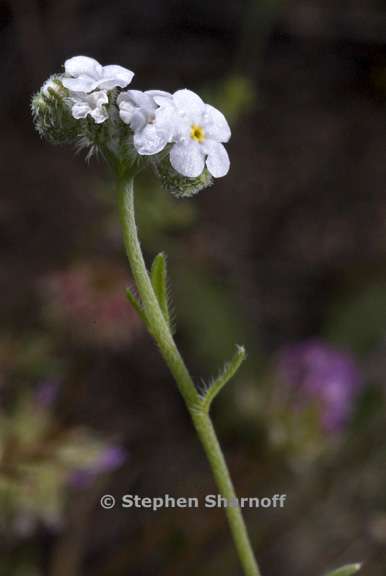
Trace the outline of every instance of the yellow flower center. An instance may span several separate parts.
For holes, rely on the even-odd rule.
[[[191,127],[191,132],[190,134],[192,139],[200,143],[202,143],[205,139],[205,133],[204,129],[201,126],[194,124]]]

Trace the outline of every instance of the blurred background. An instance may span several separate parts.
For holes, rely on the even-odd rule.
[[[49,75],[60,70],[65,59],[78,54],[90,55],[104,64],[116,63],[136,71],[132,88],[192,89],[225,112],[232,128],[230,175],[191,200],[178,200],[161,191],[153,176],[142,177],[137,187],[137,211],[143,245],[148,261],[161,249],[168,254],[178,342],[197,382],[209,380],[232,354],[236,343],[245,344],[250,356],[240,372],[215,403],[213,415],[240,496],[288,495],[285,509],[247,511],[246,517],[264,576],[311,576],[348,562],[365,561],[364,575],[386,575],[386,217],[385,185],[386,7],[383,0],[289,0],[245,0],[238,2],[91,0],[0,0],[1,95],[0,302],[0,574],[6,576],[104,576],[241,575],[222,510],[102,511],[98,500],[103,493],[120,494],[195,496],[216,493],[210,472],[178,392],[155,347],[126,300],[124,289],[131,281],[121,242],[113,186],[103,165],[95,159],[87,166],[81,154],[42,142],[32,128],[29,99]]]

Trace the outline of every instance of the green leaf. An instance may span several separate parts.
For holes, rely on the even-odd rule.
[[[212,401],[231,378],[236,374],[242,363],[245,360],[246,356],[245,348],[241,346],[237,346],[236,352],[230,362],[226,363],[221,373],[210,385],[202,396],[202,408],[205,412],[209,412]]]
[[[169,305],[167,279],[167,273],[166,258],[165,254],[161,252],[154,259],[151,269],[151,281],[163,315],[170,329],[171,328]]]
[[[135,310],[142,320],[146,323],[146,320],[143,309],[141,304],[130,288],[127,288],[126,293],[128,299],[131,304]]]
[[[332,571],[325,575],[328,576],[351,576],[355,574],[361,569],[361,563],[357,563],[355,564],[346,565],[342,567]]]

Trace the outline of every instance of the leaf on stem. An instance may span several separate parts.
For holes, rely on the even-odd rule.
[[[246,357],[246,353],[245,348],[241,346],[237,346],[236,352],[232,359],[227,363],[225,365],[221,373],[209,386],[202,395],[202,408],[205,412],[209,412],[211,404],[214,399],[221,390],[227,383],[237,372]]]
[[[162,312],[165,319],[170,329],[171,329],[171,323],[169,303],[166,258],[165,254],[161,252],[154,258],[151,269],[151,282]]]
[[[146,319],[145,317],[143,308],[140,302],[136,296],[130,288],[126,288],[126,294],[128,299],[132,306],[143,321],[146,323]]]
[[[355,574],[361,569],[361,563],[357,563],[355,564],[346,565],[342,567],[332,571],[325,575],[328,576],[351,576]]]

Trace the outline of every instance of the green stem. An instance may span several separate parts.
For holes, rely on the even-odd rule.
[[[177,348],[154,291],[143,257],[138,237],[135,219],[133,178],[118,179],[118,202],[124,242],[128,259],[138,292],[141,298],[147,326],[160,349],[162,355],[173,376],[182,395],[212,470],[220,494],[228,501],[232,501],[236,496],[230,475],[215,431],[209,415],[202,405],[202,399],[198,393],[193,381]],[[227,507],[226,512],[230,528],[245,576],[262,576],[257,565],[240,508],[234,507]]]
[[[190,410],[193,422],[205,452],[218,488],[221,495],[230,503],[235,500],[236,494],[222,450],[210,417],[207,413],[193,413]],[[235,546],[237,551],[246,576],[261,576],[251,545],[243,516],[239,507],[229,507],[225,508],[225,509]]]

